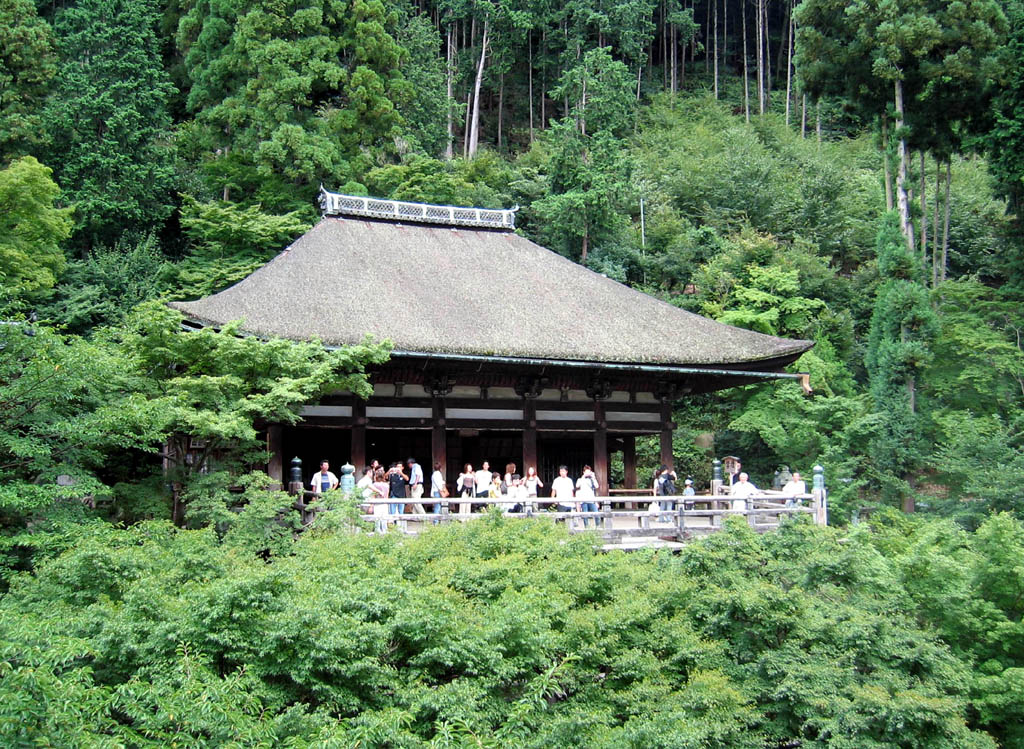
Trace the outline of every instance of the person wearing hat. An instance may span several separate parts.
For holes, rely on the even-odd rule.
[[[653,495],[662,499],[658,499],[661,512],[659,519],[660,522],[668,522],[670,519],[670,514],[674,509],[674,500],[666,498],[676,495],[675,481],[677,478],[676,472],[663,463],[659,469],[655,481]]]
[[[684,489],[682,493],[682,497],[691,497],[695,496],[695,491],[693,486],[693,482],[691,478],[686,478],[684,481]],[[688,500],[684,499],[684,509],[688,510],[692,510],[694,506],[693,500]]]

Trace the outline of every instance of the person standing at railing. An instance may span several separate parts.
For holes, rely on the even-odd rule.
[[[685,498],[695,497],[695,492],[692,479],[688,478],[684,480],[684,488],[682,495],[684,498],[683,504],[685,510],[694,510],[694,500]]]
[[[502,500],[504,499],[503,484],[501,474],[496,471],[492,473],[491,481],[488,487],[488,499],[496,506],[504,512],[506,508]]]
[[[576,483],[576,488],[577,510],[580,512],[597,512],[596,494],[599,484],[596,476],[589,465],[585,465],[581,476]],[[591,518],[584,517],[583,523],[585,527],[590,525]]]
[[[323,459],[320,464],[320,469],[311,479],[311,486],[313,494],[318,495],[337,488],[339,483],[338,477],[329,470],[329,462]]]
[[[396,462],[392,464],[388,473],[389,491],[389,497],[393,499],[400,499],[404,500],[406,497],[406,485],[408,478],[404,473],[400,462]],[[388,506],[390,515],[401,515],[404,509],[404,502],[399,503],[390,503]]]
[[[372,468],[368,466],[363,469],[363,474],[357,483],[355,488],[357,496],[364,501],[371,499],[373,495],[372,486],[374,478]],[[361,509],[369,513],[373,512],[373,505],[361,505]]]
[[[805,483],[801,478],[799,472],[794,472],[788,481],[782,488],[782,493],[786,498],[786,507],[794,507],[798,505],[796,497],[807,493]]]
[[[664,499],[667,497],[674,497],[676,493],[675,481],[677,480],[677,475],[674,470],[663,464],[660,467],[657,475],[655,479],[653,492],[655,496],[660,497],[659,502],[660,509],[662,513],[659,517],[659,522],[669,522],[671,518],[669,514],[674,510],[674,499]]]
[[[431,490],[430,494],[432,498],[439,500],[444,497],[448,497],[448,492],[445,480],[441,470],[442,466],[440,462],[434,462],[431,477]],[[436,514],[440,514],[441,510],[441,502],[437,501],[433,505],[432,513]]]
[[[741,472],[736,483],[732,487],[730,494],[732,498],[732,504],[731,509],[735,511],[745,511],[748,507],[748,500],[761,492],[750,480],[747,473]]]
[[[414,501],[413,508],[413,512],[422,514],[426,512],[423,505],[420,501],[424,492],[424,477],[423,470],[414,457],[408,457],[407,464],[410,472],[408,480],[410,491],[409,495]]]
[[[464,471],[458,477],[456,487],[458,493],[463,500],[472,499],[475,495],[474,487],[475,483],[475,475],[472,465],[468,463],[464,467]],[[459,514],[463,515],[471,513],[472,509],[472,502],[464,501],[459,503]]]
[[[531,466],[527,468],[526,476],[523,481],[523,485],[525,489],[527,499],[536,502],[539,493],[539,489],[544,488],[544,484],[537,474],[535,467]]]
[[[382,467],[378,467],[375,472],[371,486],[372,498],[376,500],[385,499],[389,498],[389,492],[390,488],[387,475]],[[390,509],[388,505],[383,503],[373,505],[373,514],[375,517],[375,529],[381,533],[386,532],[388,510]]]
[[[527,498],[527,490],[519,474],[515,473],[511,475],[511,481],[507,490],[507,503],[509,511],[516,513],[525,511],[523,506]]]
[[[556,510],[562,512],[570,511],[573,507],[574,491],[575,486],[573,481],[568,475],[568,470],[567,466],[563,465],[559,467],[559,476],[554,479],[551,486],[551,495],[556,501]]]
[[[481,499],[485,499],[489,497],[490,486],[492,475],[488,461],[484,460],[480,468],[475,475],[475,484],[476,498]]]

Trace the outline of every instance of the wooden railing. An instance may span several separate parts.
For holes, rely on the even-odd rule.
[[[359,506],[367,511],[360,514],[361,519],[373,524],[376,531],[384,532],[391,526],[404,533],[414,534],[420,528],[434,524],[471,521],[497,505],[508,518],[542,518],[566,523],[572,532],[599,529],[609,545],[632,539],[641,546],[645,538],[653,542],[682,541],[720,531],[724,518],[732,516],[744,517],[753,530],[762,532],[778,528],[783,517],[808,513],[816,523],[823,524],[823,497],[807,494],[789,497],[767,492],[744,500],[724,495],[673,496],[674,509],[662,510],[658,503],[664,499],[647,494],[633,498],[641,504],[640,508],[628,509],[614,508],[612,504],[622,504],[623,497],[596,497],[593,502],[600,507],[597,512],[585,512],[574,509],[561,510],[567,505],[546,497],[510,502],[504,499],[476,498],[384,498],[361,501]],[[388,505],[412,506],[422,504],[426,512],[387,513]],[[305,524],[308,514],[315,514],[315,507],[301,500],[298,504]],[[315,499],[317,495],[305,490],[302,500]],[[471,512],[460,512],[460,505],[470,505]],[[438,513],[428,510],[438,504]],[[516,504],[520,505],[520,511],[511,511]]]

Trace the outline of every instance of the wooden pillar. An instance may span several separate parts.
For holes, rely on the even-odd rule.
[[[607,496],[608,492],[609,472],[607,433],[604,404],[602,400],[595,400],[594,405],[595,426],[594,443],[593,469],[599,484],[599,494]]]
[[[667,466],[671,469],[674,468],[673,443],[673,435],[674,425],[672,421],[672,404],[670,400],[664,399],[661,405],[660,461],[661,463]]]
[[[366,426],[367,422],[365,401],[357,397],[353,401],[352,409],[353,425],[351,431],[351,463],[355,467],[357,476],[361,478],[363,469],[367,466],[366,443]]]
[[[281,425],[274,424],[267,427],[267,448],[269,456],[267,467],[268,476],[275,482],[276,489],[280,490],[284,487],[282,433],[283,430]]]
[[[524,417],[523,428],[523,461],[521,467],[521,475],[525,476],[528,468],[533,467],[539,472],[537,442],[536,398],[530,395],[525,395],[523,402]]]
[[[622,438],[623,444],[624,484],[624,488],[633,489],[637,489],[637,473],[636,458],[635,435],[627,435]]]
[[[432,463],[439,463],[446,482],[449,480],[447,465],[447,440],[444,398],[435,395],[432,400],[432,438],[431,443]],[[433,465],[430,465],[430,474],[433,470]]]

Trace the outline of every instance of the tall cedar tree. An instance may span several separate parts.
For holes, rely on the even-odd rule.
[[[878,237],[878,270],[885,280],[878,290],[871,322],[865,362],[868,371],[870,390],[878,417],[878,429],[870,447],[882,483],[883,493],[887,497],[902,496],[904,510],[910,512],[914,509],[913,495],[907,482],[912,472],[920,466],[923,456],[921,417],[917,405],[917,385],[919,376],[932,359],[931,346],[938,332],[938,320],[930,304],[927,290],[921,281],[920,265],[908,248],[901,234],[898,215],[890,211],[883,218]]]
[[[150,0],[84,0],[61,11],[54,22],[62,59],[55,89],[44,114],[44,126],[52,140],[45,153],[68,200],[78,205],[75,242],[80,250],[113,243],[126,231],[142,235],[160,227],[173,210],[173,181],[172,154],[168,144],[170,120],[166,104],[174,89],[161,65],[159,42],[155,31],[158,20],[157,5]]]
[[[56,53],[51,26],[38,17],[34,3],[29,0],[0,0],[0,166],[9,158],[30,152],[32,146],[44,140],[39,125],[39,117],[50,82],[56,72]]]
[[[255,199],[274,212],[308,206],[310,196],[321,181],[342,187],[362,176],[380,154],[392,154],[402,120],[396,106],[410,98],[409,87],[400,69],[407,55],[395,39],[399,29],[399,12],[379,0],[310,2],[295,0],[276,5],[253,2],[226,4],[201,0],[190,3],[178,27],[178,43],[192,82],[186,102],[202,127],[197,135],[208,178],[224,199]]]

